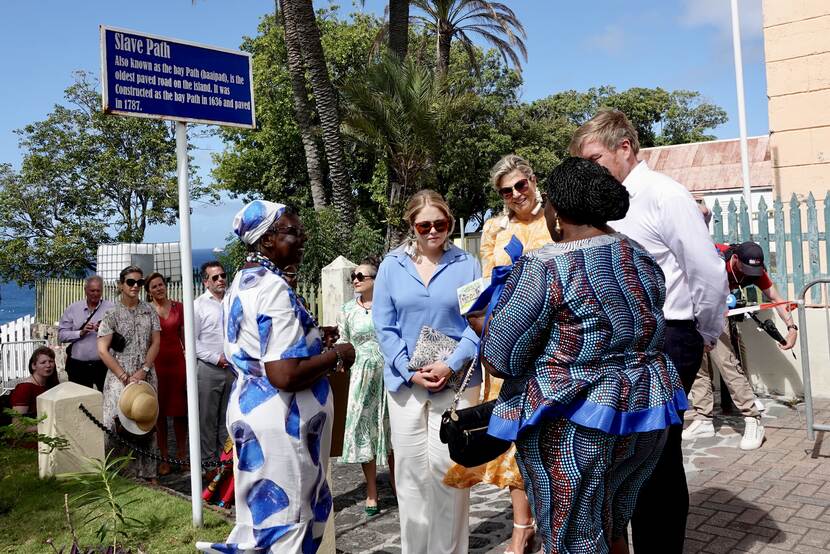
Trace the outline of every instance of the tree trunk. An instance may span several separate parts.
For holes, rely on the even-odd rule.
[[[312,90],[315,97],[317,112],[321,123],[323,144],[328,165],[332,191],[332,199],[344,232],[348,232],[354,221],[354,213],[351,189],[348,180],[343,150],[337,94],[330,80],[321,42],[320,34],[311,0],[284,0],[284,16],[286,20],[295,24],[295,28],[302,40],[301,49],[306,67],[309,71]]]
[[[403,60],[406,56],[408,48],[409,8],[409,0],[389,0],[389,48],[399,59]]]
[[[314,209],[318,211],[326,206],[326,197],[319,150],[316,136],[312,129],[312,119],[309,104],[305,78],[305,67],[303,62],[300,39],[293,20],[278,15],[277,19],[282,23],[284,30],[288,65],[292,88],[292,96],[295,118],[301,134],[301,139],[304,149],[313,205]],[[277,11],[284,13],[284,6],[285,0],[277,0]]]
[[[451,29],[446,29],[444,23],[439,21],[438,24],[437,41],[436,74],[441,82],[446,78],[449,68],[452,33]]]

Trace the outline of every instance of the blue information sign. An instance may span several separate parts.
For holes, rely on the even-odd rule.
[[[250,54],[119,29],[101,26],[103,110],[108,113],[199,123],[215,124],[251,128],[255,127],[255,117]]]

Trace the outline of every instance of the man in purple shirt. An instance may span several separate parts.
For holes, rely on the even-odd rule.
[[[97,353],[97,332],[99,324],[105,313],[115,307],[111,301],[102,300],[103,279],[96,275],[86,279],[84,286],[85,299],[71,304],[66,309],[59,323],[58,336],[60,342],[70,343],[67,348],[66,370],[70,381],[92,388],[95,387],[102,392],[107,369]]]

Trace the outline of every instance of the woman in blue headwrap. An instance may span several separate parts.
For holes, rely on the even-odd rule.
[[[250,251],[245,263],[237,274],[224,299],[225,321],[224,353],[236,375],[227,410],[227,426],[234,443],[236,462],[234,469],[236,524],[225,544],[196,544],[201,550],[209,552],[248,552],[313,553],[317,551],[332,505],[332,496],[326,478],[332,423],[332,400],[327,375],[339,368],[348,369],[354,361],[354,348],[349,344],[338,344],[324,353],[321,334],[310,315],[286,281],[282,270],[301,261],[305,236],[301,221],[291,209],[283,205],[265,201],[253,201],[244,207],[234,218],[234,231]]]

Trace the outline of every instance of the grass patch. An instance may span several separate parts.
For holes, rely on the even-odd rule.
[[[75,494],[80,492],[76,485],[67,481],[51,479],[44,480],[38,479],[37,454],[34,450],[17,449],[0,446],[0,529],[0,553],[13,552],[17,554],[38,554],[52,552],[52,548],[45,543],[50,537],[58,551],[64,545],[67,553],[72,542],[64,511],[64,493]],[[148,529],[130,540],[127,545],[134,549],[137,544],[143,545],[145,552],[160,553],[193,553],[196,540],[223,542],[233,525],[209,509],[204,510],[204,527],[195,530],[191,523],[191,506],[188,501],[149,487],[138,487],[124,496],[124,500],[139,499],[128,507],[129,515],[148,523]],[[81,546],[98,545],[94,524],[81,528],[82,515],[76,509],[72,518]],[[118,485],[126,488],[134,484],[130,481],[121,479]]]

